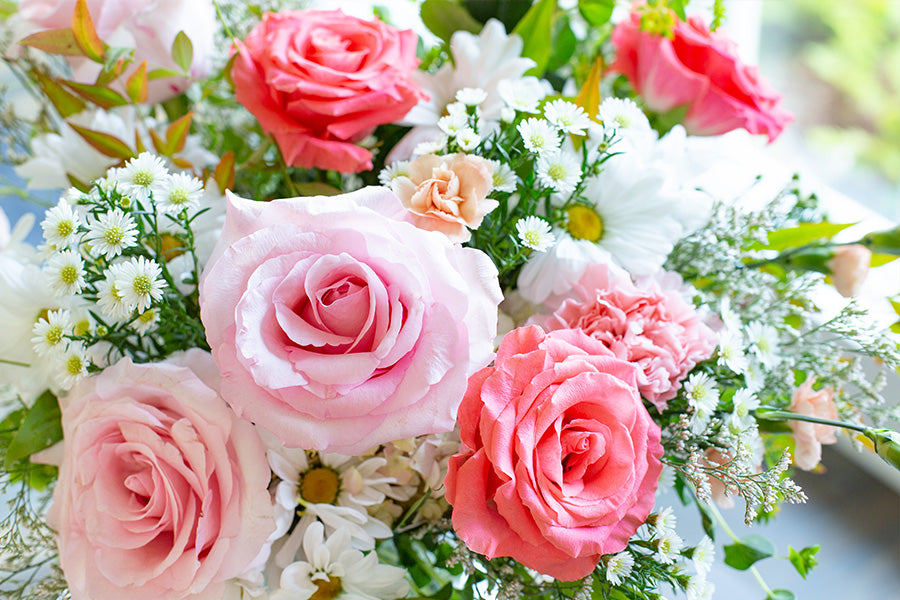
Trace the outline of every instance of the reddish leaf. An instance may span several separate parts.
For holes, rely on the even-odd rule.
[[[68,92],[59,82],[36,70],[32,72],[41,89],[57,111],[64,119],[83,110],[86,106],[85,102],[76,96]]]
[[[142,139],[142,138],[138,129],[135,129],[135,149],[137,154],[143,153],[147,151]]]
[[[96,31],[88,9],[86,0],[77,0],[72,21],[72,29],[76,43],[83,51],[85,55],[93,61],[103,63],[104,46]]]
[[[598,56],[594,63],[587,79],[576,97],[575,102],[580,107],[594,120],[598,120],[598,111],[601,100],[600,84],[603,68],[603,61],[602,57]]]
[[[170,124],[166,131],[166,146],[169,151],[167,154],[172,155],[179,152],[184,148],[189,131],[193,114],[189,112]]]
[[[120,58],[115,62],[102,70],[95,81],[95,85],[105,86],[119,77],[124,71],[126,64],[126,59]]]
[[[129,104],[128,100],[117,92],[105,86],[101,85],[82,84],[77,82],[63,80],[61,83],[72,90],[81,97],[105,109],[109,109],[117,106],[121,106]]]
[[[214,171],[214,178],[221,194],[224,194],[226,190],[234,187],[235,171],[235,155],[231,152],[227,152],[222,157]]]
[[[185,170],[193,170],[193,163],[185,159],[177,157],[172,157],[171,159],[173,163],[178,167]]]
[[[166,144],[153,129],[150,129],[149,132],[154,148],[157,154],[164,155],[168,156],[166,149]]]
[[[54,54],[68,56],[83,56],[85,55],[77,43],[72,29],[55,29],[53,30],[41,31],[30,35],[19,41],[19,44],[38,49],[50,54]]]
[[[148,88],[147,65],[147,61],[142,61],[139,67],[128,78],[126,82],[126,91],[134,103],[142,103],[146,101],[148,96]]]
[[[135,154],[127,144],[112,135],[82,127],[69,123],[69,126],[74,130],[93,147],[106,156],[123,160],[133,158]]]

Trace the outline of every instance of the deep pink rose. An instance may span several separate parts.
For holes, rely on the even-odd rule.
[[[410,30],[398,30],[377,20],[367,21],[346,15],[339,11],[306,10],[264,14],[263,19],[237,47],[239,53],[232,70],[236,99],[258,119],[263,129],[274,136],[288,164],[299,167],[331,169],[343,172],[356,172],[372,168],[371,153],[356,144],[380,125],[401,119],[425,95],[408,79],[418,64],[416,56],[417,35]]]
[[[692,16],[687,22],[678,20],[672,31],[672,38],[640,30],[641,14],[637,10],[614,28],[612,38],[617,55],[609,69],[625,75],[649,109],[661,113],[683,106],[689,106],[682,123],[688,133],[696,135],[718,135],[741,127],[754,134],[766,134],[771,143],[794,117],[778,106],[781,96],[772,90],[758,74],[757,68],[743,64],[737,56],[733,42],[718,32],[711,32],[701,19]]]
[[[452,521],[455,531],[471,549],[489,557],[510,556],[526,566],[561,580],[572,580],[588,576],[604,554],[620,552],[651,511],[661,469],[660,431],[643,405],[636,386],[635,368],[578,330],[561,330],[545,334],[539,327],[531,326],[510,331],[501,342],[494,365],[473,374],[458,413],[463,450],[451,459],[445,482],[447,500],[453,505]]]
[[[660,411],[665,409],[667,401],[675,397],[682,381],[697,363],[710,357],[716,345],[715,335],[691,304],[682,297],[679,278],[675,275],[643,280],[638,287],[628,279],[612,274],[606,265],[594,264],[589,266],[566,300],[549,316],[533,319],[548,330],[577,328],[604,344],[615,356],[638,366],[637,380],[640,393]]]
[[[127,358],[79,384],[61,401],[65,451],[47,522],[58,532],[59,558],[74,600],[128,600],[222,599],[225,581],[240,575],[266,558],[267,539],[275,527],[268,486],[270,474],[263,444],[251,423],[240,420],[207,383],[215,366],[208,354],[194,349],[180,359],[191,368],[172,362],[136,365]]]
[[[238,413],[275,433],[287,446],[358,455],[376,444],[422,434],[452,430],[469,374],[491,361],[500,293],[496,269],[484,253],[452,244],[444,234],[418,229],[408,221],[410,214],[390,190],[372,187],[340,196],[284,199],[260,203],[229,195],[225,231],[202,277],[200,289],[202,317],[210,347],[223,375],[222,394]]]

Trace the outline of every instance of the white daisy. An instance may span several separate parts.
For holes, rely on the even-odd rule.
[[[677,517],[671,507],[666,507],[653,516],[652,519],[648,520],[657,534],[661,536],[670,531],[675,531],[677,522]]]
[[[644,113],[633,100],[610,97],[604,100],[600,105],[598,109],[598,117],[603,123],[605,127],[617,129],[644,130],[649,131],[651,128],[648,119]]]
[[[160,193],[154,196],[157,206],[164,212],[175,215],[184,210],[190,210],[197,206],[203,194],[203,184],[200,180],[185,173],[177,173],[167,177]]]
[[[562,99],[558,99],[547,103],[544,107],[544,117],[561,130],[571,134],[580,135],[585,135],[587,129],[591,124],[590,117],[586,114],[582,108],[575,104]]]
[[[471,127],[466,127],[457,132],[456,138],[456,142],[463,151],[470,152],[476,149],[481,142],[481,138]]]
[[[745,329],[746,334],[751,346],[751,350],[760,362],[766,369],[770,370],[777,365],[779,361],[778,350],[778,330],[772,326],[755,321],[748,324]]]
[[[542,155],[538,158],[536,169],[538,180],[544,185],[560,193],[565,194],[574,191],[582,177],[581,164],[580,158],[571,153],[563,151],[552,155]]]
[[[60,353],[64,350],[66,343],[66,336],[72,333],[73,326],[69,310],[50,310],[45,317],[41,317],[35,325],[32,331],[33,335],[31,339],[35,352],[40,356],[48,356]]]
[[[497,191],[510,193],[516,190],[518,182],[518,178],[514,171],[505,163],[495,160],[489,160],[494,168],[492,178],[493,178],[492,185],[493,189]]]
[[[378,177],[380,183],[386,187],[390,187],[393,180],[398,177],[409,177],[409,161],[397,161],[385,166],[379,174]]]
[[[61,198],[56,206],[46,211],[44,219],[41,224],[44,239],[49,246],[61,250],[78,243],[79,235],[80,218],[65,199]]]
[[[603,558],[606,565],[606,579],[614,586],[618,585],[631,574],[634,564],[634,557],[628,551],[625,551]]]
[[[521,136],[525,147],[529,151],[541,155],[548,154],[552,154],[558,151],[560,146],[560,139],[556,129],[546,120],[537,118],[528,118],[517,125],[517,129]]]
[[[728,425],[730,430],[734,433],[739,433],[751,427],[755,424],[755,419],[751,412],[759,407],[760,401],[750,389],[742,388],[735,392],[732,400],[733,404],[733,411],[729,418]]]
[[[158,323],[160,318],[159,312],[158,308],[150,307],[138,315],[132,323],[134,330],[143,335],[154,329]]]
[[[468,116],[464,111],[463,113],[449,114],[442,117],[438,120],[438,126],[442,132],[451,137],[456,137],[459,132],[468,126]]]
[[[747,371],[748,365],[747,358],[744,353],[742,338],[738,332],[727,327],[718,333],[718,355],[717,364],[725,366],[733,372],[737,374],[743,374]]]
[[[543,252],[553,245],[554,239],[549,223],[542,219],[533,215],[517,220],[516,225],[517,233],[522,245],[539,252]]]
[[[73,250],[64,250],[53,255],[47,263],[45,272],[52,289],[59,297],[72,296],[78,294],[85,285],[85,272],[83,259]]]
[[[545,98],[547,90],[543,83],[535,77],[528,76],[517,79],[510,79],[502,81],[498,84],[498,93],[508,107],[520,112],[535,114],[539,112],[540,102]]]
[[[714,584],[708,581],[706,575],[698,574],[690,577],[686,589],[687,600],[712,600],[715,589]]]
[[[117,274],[117,265],[113,265],[107,270],[105,279],[97,282],[97,303],[104,315],[113,320],[118,320],[127,317],[132,313],[133,307],[126,303],[115,281]]]
[[[469,107],[474,107],[480,105],[486,100],[488,95],[486,91],[480,88],[465,87],[457,91],[455,97],[457,101]]]
[[[118,169],[115,174],[119,191],[125,195],[129,195],[139,202],[144,203],[148,202],[152,194],[155,198],[160,194],[164,192],[168,171],[162,159],[158,156],[145,152],[128,161],[124,168]]]
[[[84,344],[79,341],[68,343],[65,349],[54,362],[57,366],[57,372],[56,374],[58,383],[63,389],[68,390],[72,388],[77,382],[87,374],[87,368],[89,364],[89,359]]]
[[[683,540],[672,530],[666,530],[655,542],[655,544],[658,560],[665,564],[672,564],[678,558],[683,546]]]
[[[443,135],[436,139],[419,143],[413,150],[413,155],[442,154],[446,148],[448,139]]]
[[[134,246],[137,238],[137,229],[133,218],[117,207],[99,217],[90,224],[87,239],[94,251],[99,254],[104,255],[107,259],[111,259],[121,254],[122,250]]]
[[[714,380],[704,373],[692,373],[683,385],[684,394],[693,411],[692,420],[692,430],[696,433],[701,432],[706,426],[717,408],[720,392]]]
[[[708,574],[715,559],[715,547],[713,541],[705,534],[701,541],[695,547],[692,554],[691,559],[698,573],[704,576]]]
[[[161,278],[162,268],[154,261],[148,260],[144,257],[137,257],[115,265],[114,278],[114,284],[124,303],[130,307],[143,311],[150,307],[151,303],[160,299],[166,286],[165,281]]]

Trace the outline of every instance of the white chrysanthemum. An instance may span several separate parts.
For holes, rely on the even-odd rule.
[[[700,542],[695,547],[691,559],[698,574],[705,576],[708,574],[715,559],[715,547],[713,542],[708,536],[704,535]]]
[[[44,269],[51,287],[56,294],[61,297],[77,295],[85,284],[85,274],[84,263],[81,257],[73,250],[65,250],[52,255]]]
[[[544,252],[554,244],[554,238],[549,223],[542,219],[533,215],[517,220],[516,225],[517,233],[522,245],[539,252]]]
[[[718,333],[718,355],[717,364],[725,366],[733,372],[737,374],[743,374],[747,371],[748,365],[747,357],[745,355],[742,340],[742,336],[737,332],[727,327]]]
[[[486,91],[480,88],[465,87],[457,91],[455,97],[457,101],[469,107],[477,106],[486,101],[488,95]]]
[[[634,564],[634,558],[627,550],[605,558],[606,568],[606,579],[614,586],[618,585],[631,574]]]
[[[404,597],[409,592],[409,586],[405,579],[406,571],[402,568],[380,564],[375,551],[365,554],[350,547],[351,537],[345,529],[336,530],[326,538],[322,523],[312,521],[303,532],[302,546],[305,560],[294,562],[287,566],[281,574],[280,589],[270,594],[270,600],[305,600],[314,596],[337,600],[391,600]]]
[[[123,296],[117,286],[115,280],[117,273],[117,265],[112,265],[107,271],[105,279],[97,282],[97,303],[104,315],[113,320],[118,320],[127,317],[132,313],[133,307],[126,303]]]
[[[52,310],[47,313],[46,319],[42,316],[34,326],[31,341],[35,351],[40,356],[48,356],[60,353],[64,350],[66,343],[66,336],[72,333],[73,326],[70,312],[66,310]]]
[[[547,103],[544,107],[544,117],[561,130],[571,134],[580,135],[585,135],[587,129],[591,124],[590,118],[581,107],[571,102],[562,99],[558,99]]]
[[[712,600],[715,587],[713,583],[708,581],[705,575],[698,574],[690,577],[686,589],[687,600]]]
[[[44,240],[51,247],[61,250],[77,243],[80,237],[79,227],[81,222],[79,216],[65,199],[60,199],[56,206],[46,211],[44,219],[41,224]]]
[[[132,323],[132,327],[140,334],[145,334],[156,328],[157,325],[160,319],[159,311],[157,308],[151,307],[139,314]]]
[[[760,362],[766,369],[770,370],[777,365],[779,361],[778,350],[778,331],[773,326],[756,321],[748,324],[745,329],[746,335],[750,343],[751,350]]]
[[[166,178],[161,191],[154,198],[158,207],[164,212],[175,215],[186,209],[190,210],[197,206],[203,194],[203,183],[198,179],[185,173],[175,173]]]
[[[393,163],[385,166],[378,175],[379,183],[386,187],[390,187],[393,180],[398,177],[409,177],[409,161],[396,161]]]
[[[451,137],[456,137],[459,132],[468,126],[468,115],[464,112],[460,114],[458,112],[455,114],[449,114],[442,117],[438,120],[438,126],[443,133]]]
[[[463,151],[470,152],[476,149],[481,142],[481,138],[471,127],[465,127],[457,132],[456,137],[456,142]]]
[[[655,541],[657,556],[659,561],[665,564],[673,564],[678,557],[683,547],[683,540],[672,530],[667,530]]]
[[[521,136],[525,147],[529,151],[541,155],[556,153],[559,149],[561,141],[556,129],[547,120],[536,118],[528,118],[517,125],[517,129]]]
[[[751,412],[759,407],[760,403],[754,392],[746,388],[741,388],[735,392],[732,400],[733,404],[733,410],[728,422],[729,429],[734,433],[739,433],[751,427],[755,424],[755,419]]]
[[[113,277],[114,284],[123,302],[130,307],[141,312],[149,308],[153,301],[157,301],[162,297],[162,293],[166,286],[165,281],[161,278],[162,268],[154,261],[148,260],[144,257],[136,257],[116,265]]]
[[[580,158],[568,152],[564,151],[551,155],[541,155],[537,161],[536,170],[539,181],[544,185],[560,193],[565,194],[573,191],[581,180],[582,175]]]
[[[129,195],[139,202],[146,203],[152,194],[155,198],[164,191],[168,175],[168,171],[162,159],[158,156],[145,152],[128,161],[124,168],[118,169],[115,174],[119,191],[124,194]]]
[[[534,77],[524,77],[519,79],[513,79],[501,81],[498,86],[498,93],[508,107],[518,112],[538,114],[540,102],[546,97],[547,89],[541,81]]]
[[[692,429],[695,433],[699,433],[705,428],[717,407],[720,393],[715,381],[704,373],[692,373],[683,385],[684,394],[689,404],[693,409],[692,422]]]
[[[489,160],[493,166],[492,183],[493,190],[510,193],[516,190],[518,182],[518,178],[514,171],[505,163],[495,160]]]
[[[667,507],[655,514],[652,520],[653,522],[652,527],[659,536],[665,535],[667,532],[676,530],[677,521],[677,517],[671,507]]]
[[[598,109],[598,117],[603,123],[605,127],[617,129],[650,130],[651,128],[647,117],[633,100],[610,97],[604,100],[600,105]]]
[[[57,366],[57,372],[56,374],[58,383],[63,389],[68,390],[72,388],[77,382],[87,374],[87,368],[89,364],[89,359],[84,344],[80,341],[68,343],[65,349],[54,361]]]
[[[431,154],[440,154],[444,152],[446,148],[448,139],[443,135],[436,139],[419,143],[413,150],[413,155],[417,156]]]
[[[115,208],[105,214],[101,215],[89,225],[89,231],[86,237],[94,252],[105,256],[108,260],[120,255],[122,250],[135,245],[137,237],[137,229],[133,218],[118,208]]]

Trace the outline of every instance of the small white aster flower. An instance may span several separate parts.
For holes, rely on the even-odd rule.
[[[733,397],[733,404],[734,408],[728,422],[729,428],[732,432],[737,433],[745,430],[753,425],[755,420],[751,412],[760,406],[759,400],[751,389],[743,388],[736,391]]]
[[[539,112],[539,104],[546,94],[543,86],[536,77],[524,77],[522,78],[501,80],[497,86],[497,92],[508,107],[520,112],[535,114]]]
[[[114,209],[101,216],[90,224],[87,238],[94,251],[110,259],[120,255],[123,249],[134,246],[137,238],[137,230],[133,218],[118,208]]]
[[[468,113],[467,108],[465,104],[461,102],[454,102],[446,105],[446,111],[448,115],[455,117],[466,117],[467,119]]]
[[[692,373],[684,384],[684,393],[690,406],[696,410],[702,410],[710,414],[714,412],[717,406],[719,398],[719,390],[714,380],[710,378],[707,374],[698,372],[699,373]]]
[[[748,362],[744,352],[741,336],[735,331],[726,327],[718,335],[718,358],[717,363],[721,366],[725,366],[736,374],[744,374],[747,370],[748,366]]]
[[[66,336],[72,332],[71,316],[68,310],[53,310],[48,312],[47,316],[39,319],[32,330],[33,335],[31,339],[35,352],[40,356],[49,356],[60,353],[64,350],[66,343]]]
[[[571,134],[580,135],[585,135],[586,130],[591,124],[591,120],[581,107],[571,102],[561,99],[557,99],[546,104],[544,108],[544,117],[561,130]]]
[[[132,323],[134,330],[141,334],[145,334],[154,329],[160,319],[159,310],[154,307],[150,307],[138,315]]]
[[[383,186],[390,187],[393,180],[398,177],[409,177],[409,161],[396,161],[388,165],[386,165],[378,175],[378,180]]]
[[[89,364],[89,359],[84,344],[80,341],[68,343],[64,352],[53,361],[57,366],[56,378],[59,384],[63,389],[69,390],[83,377],[87,374],[87,368]]]
[[[634,558],[629,552],[623,551],[604,559],[606,563],[606,578],[613,586],[618,585],[631,574],[634,564]]]
[[[539,155],[552,154],[558,151],[560,144],[560,140],[557,131],[548,121],[537,118],[528,118],[517,125],[517,129],[521,136],[526,149]]]
[[[568,193],[573,191],[582,179],[581,162],[576,156],[568,152],[562,152],[550,155],[542,154],[537,161],[536,171],[539,181],[544,185],[551,188],[560,193]]]
[[[124,168],[118,169],[115,174],[119,191],[127,195],[132,195],[138,202],[147,202],[151,195],[156,195],[163,192],[168,173],[166,166],[161,158],[145,151],[129,161]]]
[[[657,513],[652,520],[653,522],[652,526],[658,535],[662,536],[671,531],[674,532],[677,524],[677,517],[671,507],[667,507]]]
[[[97,303],[103,313],[108,317],[117,320],[129,316],[133,310],[133,306],[128,305],[125,301],[115,282],[115,278],[118,270],[118,265],[111,265],[107,272],[105,279],[97,282],[97,288],[98,296]]]
[[[162,291],[167,286],[161,277],[162,269],[155,261],[148,260],[144,257],[137,257],[116,265],[114,283],[124,303],[142,312],[148,309],[153,301],[158,301],[162,296]]]
[[[162,191],[154,197],[158,207],[164,212],[171,214],[177,214],[184,210],[190,210],[197,206],[203,194],[203,184],[200,180],[185,173],[176,173],[166,178]]]
[[[495,160],[489,160],[493,166],[492,188],[497,191],[510,193],[516,190],[518,182],[518,178],[514,171],[505,163]]]
[[[629,99],[611,98],[607,98],[600,105],[598,109],[598,117],[606,127],[618,129],[642,129],[649,130],[650,126],[647,117],[634,101]]]
[[[705,575],[698,574],[690,577],[686,589],[687,600],[712,600],[715,587],[713,583],[709,582]]]
[[[442,154],[446,148],[447,142],[448,141],[446,136],[442,136],[439,138],[432,141],[421,142],[413,149],[413,154],[417,156],[431,154]]]
[[[52,289],[59,297],[71,296],[79,293],[85,284],[85,272],[83,260],[74,250],[64,250],[53,255],[46,264],[45,271]]]
[[[772,326],[755,321],[748,324],[745,330],[747,337],[750,342],[752,351],[765,368],[771,369],[779,363],[778,350],[778,330]]]
[[[480,105],[487,99],[488,95],[486,91],[480,88],[473,88],[468,87],[458,90],[455,97],[457,101],[471,107]]]
[[[698,573],[704,576],[708,574],[711,568],[715,558],[715,547],[713,542],[708,536],[704,535],[700,542],[695,547],[691,559]]]
[[[549,223],[542,219],[533,215],[519,219],[516,223],[516,229],[520,240],[523,245],[536,251],[542,252],[545,251],[553,245],[555,238],[551,230]]]
[[[468,127],[468,116],[464,113],[458,114],[449,114],[444,116],[439,119],[437,124],[443,133],[451,137],[456,137],[460,131]]]
[[[765,382],[766,374],[764,367],[760,362],[754,360],[749,362],[749,364],[744,374],[745,383],[748,389],[755,392],[762,388]]]
[[[41,224],[44,239],[48,245],[57,249],[64,249],[76,243],[80,237],[79,232],[80,219],[78,215],[63,197],[56,206],[46,211],[45,218]]]
[[[660,562],[667,564],[672,564],[678,557],[680,552],[683,547],[683,540],[672,530],[667,530],[656,541],[657,556]]]
[[[466,127],[457,132],[456,138],[456,142],[463,151],[470,152],[474,150],[481,142],[481,138],[471,127]]]

